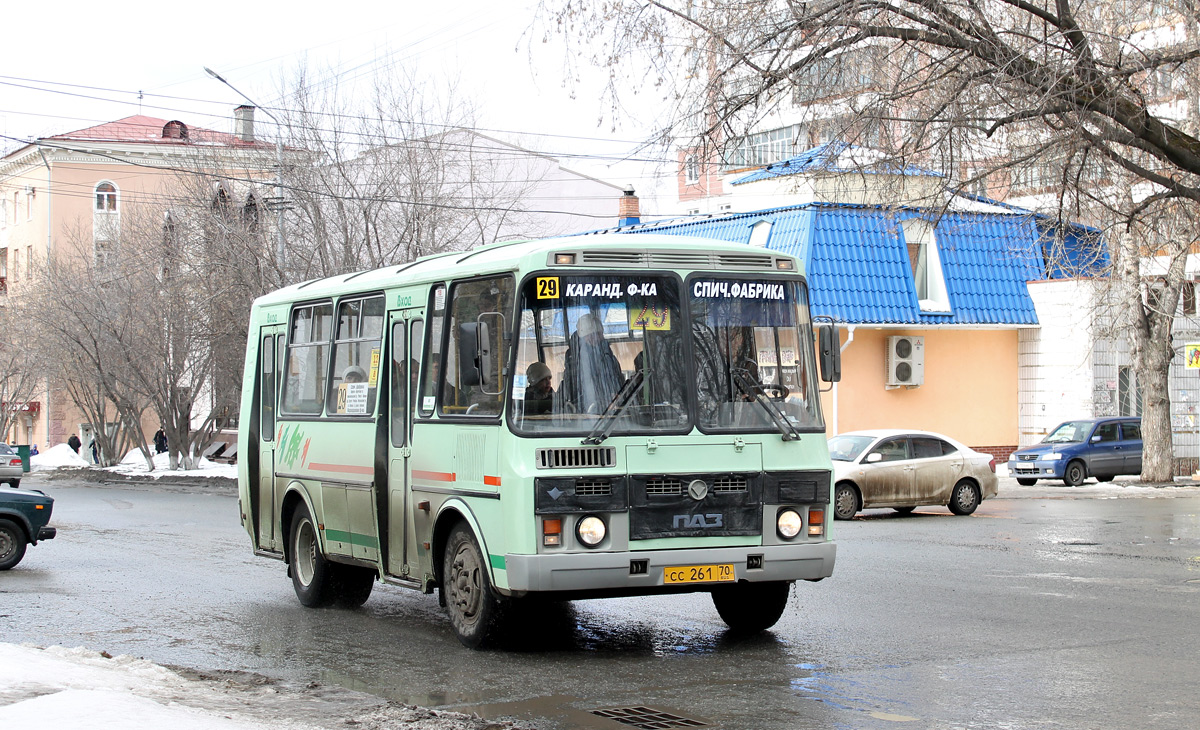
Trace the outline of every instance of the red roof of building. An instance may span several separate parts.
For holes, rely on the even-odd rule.
[[[121,119],[75,131],[44,138],[50,140],[90,141],[181,145],[194,144],[221,145],[240,147],[255,147],[263,143],[255,141],[245,141],[232,134],[187,125],[176,120],[167,120],[141,115],[135,115]]]

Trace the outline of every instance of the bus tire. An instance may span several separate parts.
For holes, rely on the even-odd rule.
[[[776,581],[753,583],[742,582],[718,587],[712,591],[712,599],[716,610],[732,632],[740,634],[751,634],[765,630],[776,624],[781,617],[786,607],[792,582]]]
[[[332,565],[322,554],[316,525],[306,505],[302,503],[297,506],[291,522],[289,534],[289,570],[297,597],[302,605],[312,608],[328,606],[335,600],[333,574],[337,566]]]
[[[501,621],[504,608],[504,600],[494,592],[482,553],[469,527],[460,521],[451,531],[445,547],[441,577],[441,590],[453,629],[460,642],[468,648],[477,649],[487,645]]]
[[[332,563],[329,567],[334,569],[334,594],[337,605],[344,608],[356,608],[361,606],[370,598],[377,575],[377,571],[364,567]]]
[[[0,571],[5,571],[11,569],[21,562],[26,551],[26,536],[21,527],[11,520],[5,519],[0,519]]]

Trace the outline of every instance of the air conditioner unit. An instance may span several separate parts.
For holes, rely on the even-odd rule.
[[[891,388],[905,386],[921,386],[924,381],[924,336],[888,336],[888,351],[886,361],[886,385]]]

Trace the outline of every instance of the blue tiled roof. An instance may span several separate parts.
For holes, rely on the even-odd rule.
[[[805,263],[813,314],[827,315],[843,323],[873,324],[1034,325],[1038,320],[1025,282],[1044,278],[1040,249],[1042,240],[1036,218],[1025,214],[946,212],[936,221],[935,234],[950,305],[949,313],[928,313],[920,310],[901,224],[908,218],[922,217],[933,222],[935,218],[918,210],[815,203],[800,206],[696,220],[662,222],[641,228],[623,229],[623,233],[649,232],[748,243],[753,225],[762,219],[772,223],[767,248],[795,256]]]
[[[731,185],[738,185],[766,179],[813,172],[845,172],[854,171],[866,174],[886,174],[942,176],[936,172],[911,166],[898,167],[892,164],[869,165],[864,162],[850,165],[840,165],[840,159],[844,152],[852,155],[860,150],[866,155],[870,151],[842,142],[834,141],[809,149],[796,156],[777,163],[773,163],[732,181]]]

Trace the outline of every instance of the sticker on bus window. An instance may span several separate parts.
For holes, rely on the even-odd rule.
[[[535,281],[537,298],[540,299],[556,299],[560,297],[560,291],[559,277],[537,277]]]
[[[670,315],[670,309],[665,305],[660,309],[652,304],[645,304],[634,319],[632,324],[633,328],[655,331],[667,331],[671,330]]]
[[[425,396],[422,400],[422,410],[427,412],[433,410],[435,405],[435,396]]]
[[[339,387],[336,412],[340,414],[366,414],[368,410],[368,393],[369,387],[367,383],[357,382],[359,383],[341,383]]]
[[[372,350],[371,354],[369,376],[367,385],[371,388],[375,388],[377,385],[380,357],[380,350],[377,348]]]

